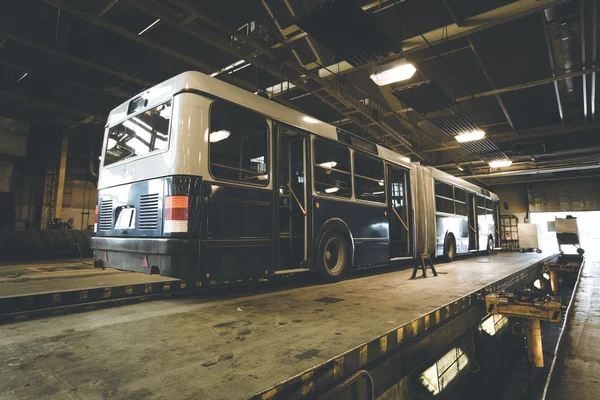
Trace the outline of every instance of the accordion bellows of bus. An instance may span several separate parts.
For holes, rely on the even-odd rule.
[[[203,285],[311,271],[319,273],[324,280],[338,280],[351,268],[388,264],[392,261],[415,258],[426,252],[450,261],[457,255],[492,250],[497,242],[498,197],[489,191],[430,167],[422,166],[391,150],[284,106],[198,72],[186,72],[153,87],[117,107],[110,113],[105,130],[99,177],[95,236],[92,241],[96,266],[164,275]]]

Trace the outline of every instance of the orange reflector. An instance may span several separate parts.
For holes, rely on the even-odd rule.
[[[145,267],[149,267],[148,261],[146,256],[144,256],[142,263],[142,265],[140,266]]]
[[[108,261],[107,252],[105,251],[104,250],[103,261]]]
[[[318,209],[320,207],[319,202],[316,202],[315,207]]]
[[[168,208],[188,208],[188,196],[166,196],[165,199],[165,207]]]
[[[387,216],[387,211],[384,211],[384,216]]]
[[[188,218],[188,211],[187,207],[185,208],[166,208],[165,211],[165,220],[169,221],[172,220],[180,221],[187,220]]]

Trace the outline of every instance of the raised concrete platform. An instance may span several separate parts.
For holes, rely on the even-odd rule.
[[[169,281],[175,281],[175,279],[153,275],[140,274],[110,269],[105,270],[94,268],[92,259],[72,260],[46,260],[4,263],[0,264],[0,298],[62,292],[65,291],[100,288],[145,283],[151,283]]]
[[[600,251],[594,256],[586,256],[586,260],[580,275],[580,280],[573,301],[573,307],[571,311],[570,322],[564,329],[562,348],[559,352],[549,386],[546,391],[545,399],[554,400],[568,400],[572,399],[585,400],[595,400],[599,398],[600,376],[600,328]]]
[[[235,298],[180,298],[4,325],[0,329],[0,397],[19,399],[39,398],[74,399],[100,398],[241,399],[263,392],[265,400],[276,392],[267,389],[286,379],[293,384],[313,375],[301,373],[353,349],[359,349],[361,364],[364,349],[365,362],[370,361],[370,354],[388,351],[406,336],[414,335],[443,321],[446,316],[460,312],[462,305],[471,305],[474,292],[499,280],[526,270],[543,257],[536,254],[501,253],[491,256],[460,259],[453,263],[437,265],[439,276],[409,281],[412,270],[395,271],[351,278],[335,284],[306,286]],[[344,373],[344,357],[335,360],[331,376]]]

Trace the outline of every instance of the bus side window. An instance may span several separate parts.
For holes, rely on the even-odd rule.
[[[314,141],[314,182],[316,193],[344,197],[351,197],[351,192],[350,153],[348,149],[318,139]]]
[[[211,106],[209,143],[210,171],[214,178],[265,186],[269,183],[269,159],[268,142],[269,128],[267,122],[262,116],[235,106],[217,102]]]
[[[454,188],[456,213],[457,215],[466,216],[467,214],[466,199],[466,191],[457,187]]]
[[[354,155],[354,187],[355,195],[357,199],[367,200],[379,202],[385,202],[384,175],[384,169],[382,161],[367,157],[355,152]]]
[[[450,185],[440,181],[435,180],[436,211],[445,213],[454,214],[454,202],[453,187]]]

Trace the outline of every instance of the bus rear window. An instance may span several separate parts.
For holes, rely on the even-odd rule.
[[[130,159],[150,153],[167,149],[168,145],[168,135],[171,116],[171,103],[170,101],[137,115],[111,128],[110,127],[104,163],[104,167],[123,160]]]

